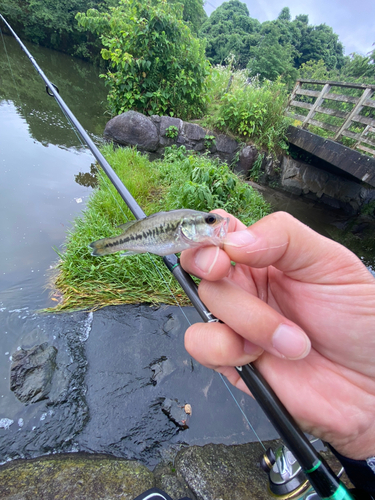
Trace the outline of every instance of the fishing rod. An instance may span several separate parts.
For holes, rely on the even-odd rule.
[[[322,500],[353,500],[352,496],[315,449],[300,429],[268,383],[252,363],[235,368],[284,442],[299,463],[314,489]],[[63,112],[86,144],[136,219],[144,219],[146,215],[99,150],[59,94],[58,88],[51,83],[26,47],[4,17],[0,13],[0,17],[13,35],[45,83],[47,93],[55,98]],[[219,322],[206,307],[198,296],[198,289],[191,276],[182,269],[175,254],[163,257],[164,263],[179,283],[189,298],[204,322]]]

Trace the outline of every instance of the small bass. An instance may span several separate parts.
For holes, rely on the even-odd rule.
[[[181,209],[172,211],[155,213],[143,219],[130,221],[120,226],[123,231],[122,235],[101,239],[89,244],[93,256],[102,256],[124,250],[124,256],[148,252],[163,256],[179,252],[193,247],[213,245],[220,246],[227,234],[229,222],[229,218],[224,218],[217,214],[201,212],[187,209]]]

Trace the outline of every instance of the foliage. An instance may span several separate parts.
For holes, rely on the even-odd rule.
[[[118,114],[131,109],[150,114],[177,116],[184,118],[202,115],[207,101],[205,95],[209,65],[205,58],[203,44],[193,36],[187,25],[183,22],[181,4],[169,4],[164,0],[120,0],[119,5],[110,9],[110,13],[101,13],[93,9],[84,14],[78,14],[77,18],[81,26],[100,35],[103,46],[102,57],[110,62],[110,67],[105,77],[106,83],[110,88],[108,98],[110,109],[113,114]]]
[[[273,81],[279,78],[291,88],[297,77],[297,71],[293,65],[293,48],[291,44],[287,43],[283,45],[279,43],[279,34],[273,26],[271,30],[265,35],[258,46],[251,51],[252,57],[248,63],[249,75],[253,77],[257,75],[262,79],[267,79]]]
[[[259,34],[260,24],[258,20],[249,17],[249,12],[245,4],[237,0],[230,0],[221,4],[211,15],[207,21],[203,24],[199,35],[207,40],[206,54],[212,64],[223,64],[230,53],[234,54],[237,61],[238,67],[242,68],[246,67],[249,57],[249,53],[250,47],[257,44],[259,40]]]
[[[207,39],[207,56],[213,64],[223,64],[229,53],[235,54],[238,64],[238,68],[245,68],[252,59],[254,70],[251,74],[256,74],[256,64],[260,65],[259,72],[266,78],[274,79],[281,75],[289,74],[292,80],[291,68],[297,69],[303,64],[310,60],[319,61],[321,58],[329,69],[341,68],[344,63],[343,48],[337,36],[330,27],[324,24],[316,26],[309,25],[308,15],[299,15],[292,22],[289,7],[284,7],[276,20],[262,23],[250,17],[249,12],[245,4],[237,0],[230,0],[220,5],[203,25],[199,35]],[[262,61],[258,62],[257,57],[262,57]],[[275,62],[278,68],[274,71]],[[270,57],[268,63],[266,55]],[[281,57],[282,64],[278,63]]]
[[[299,77],[304,79],[325,80],[336,80],[338,77],[336,71],[329,71],[326,67],[324,62],[322,59],[318,61],[311,60],[307,62],[302,64],[299,70]]]
[[[204,144],[206,149],[210,149],[212,147],[216,145],[216,140],[214,135],[212,135],[206,134],[204,140],[205,138]]]
[[[77,12],[93,8],[107,10],[109,6],[115,4],[118,0],[56,0],[52,1],[38,0],[0,0],[0,11],[20,36],[26,39],[53,49],[86,58],[99,54],[100,46],[95,38],[79,31],[75,18]]]
[[[177,127],[172,125],[167,128],[165,133],[166,137],[173,139],[177,137],[179,132]]]
[[[263,153],[259,153],[250,171],[250,177],[254,182],[258,182],[261,174],[261,169],[263,161],[265,154]]]
[[[201,0],[167,0],[171,3],[179,3],[183,4],[183,20],[188,23],[193,32],[197,34],[203,22],[205,22],[207,18],[207,15],[204,9],[204,2]]]
[[[287,99],[287,94],[285,86],[280,80],[273,82],[266,80],[262,82],[257,78],[250,80],[246,77],[246,73],[242,70],[232,73],[233,77],[230,89],[226,93],[226,84],[231,73],[230,69],[222,66],[213,67],[211,83],[214,85],[210,89],[210,107],[204,122],[205,126],[231,132],[247,141],[250,140],[260,148],[265,148],[273,154],[278,150],[286,148],[285,134],[289,121],[284,115]]]
[[[146,254],[123,258],[118,253],[100,258],[91,257],[87,244],[97,239],[118,234],[116,227],[131,216],[117,192],[104,174],[99,172],[99,188],[91,195],[84,213],[74,221],[73,229],[68,235],[65,251],[61,253],[57,268],[59,274],[54,285],[63,293],[63,300],[58,309],[95,308],[110,304],[145,302],[152,303],[175,303],[172,295],[181,297],[181,304],[187,304],[188,300],[171,274],[167,271],[159,257]],[[135,149],[115,148],[108,144],[101,151],[147,214],[163,210],[182,208],[209,210],[220,207],[226,209],[238,217],[247,225],[269,213],[270,209],[260,194],[236,177],[226,165],[211,161],[203,156],[188,154],[184,148],[168,148],[163,161],[151,163]]]

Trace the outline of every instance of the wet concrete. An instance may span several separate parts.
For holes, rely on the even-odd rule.
[[[26,335],[16,350],[29,349],[34,345],[47,344],[57,350],[56,367],[46,399],[20,403],[14,394],[7,395],[11,404],[2,416],[7,424],[0,428],[0,460],[4,462],[10,459],[36,457],[44,454],[68,451],[83,451],[110,454],[117,457],[137,460],[151,467],[185,446],[211,443],[238,444],[258,440],[218,374],[199,365],[186,352],[183,342],[184,333],[190,322],[200,321],[193,307],[180,309],[176,306],[151,307],[147,305],[126,305],[107,307],[93,313],[87,312],[53,315],[32,315],[28,324],[34,326],[33,335]],[[240,406],[261,439],[271,439],[277,436],[255,401],[235,389],[231,389]],[[191,414],[186,414],[184,404],[191,405]]]

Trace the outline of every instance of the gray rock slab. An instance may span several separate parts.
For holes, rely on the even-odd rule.
[[[28,350],[22,349],[15,352],[12,356],[13,361],[11,366],[10,383],[10,388],[21,402],[26,403],[32,403],[43,400],[48,396],[56,366],[56,361],[57,349],[53,346],[48,345],[48,342],[35,346]]]
[[[111,119],[106,125],[104,132],[104,137],[107,139],[112,140],[120,144],[130,146],[136,145],[142,150],[153,152],[157,150],[159,142],[159,138],[157,128],[151,119],[140,113],[133,111],[128,111]]]
[[[0,468],[0,496],[1,500],[42,499],[46,500],[61,499],[99,500],[132,500],[144,491],[154,486],[154,476],[147,468],[138,462],[116,459],[112,457],[69,454],[30,460],[17,460]]]
[[[199,126],[199,125],[187,122],[183,122],[183,133],[186,137],[188,139],[191,141],[199,141],[205,138],[206,134],[206,130]]]
[[[194,446],[180,452],[176,457],[175,464],[177,475],[183,478],[198,500],[211,500],[215,499],[228,500],[270,500],[267,491],[267,475],[256,465],[264,450],[259,443],[252,443],[235,446],[230,446],[209,444],[202,447]]]

